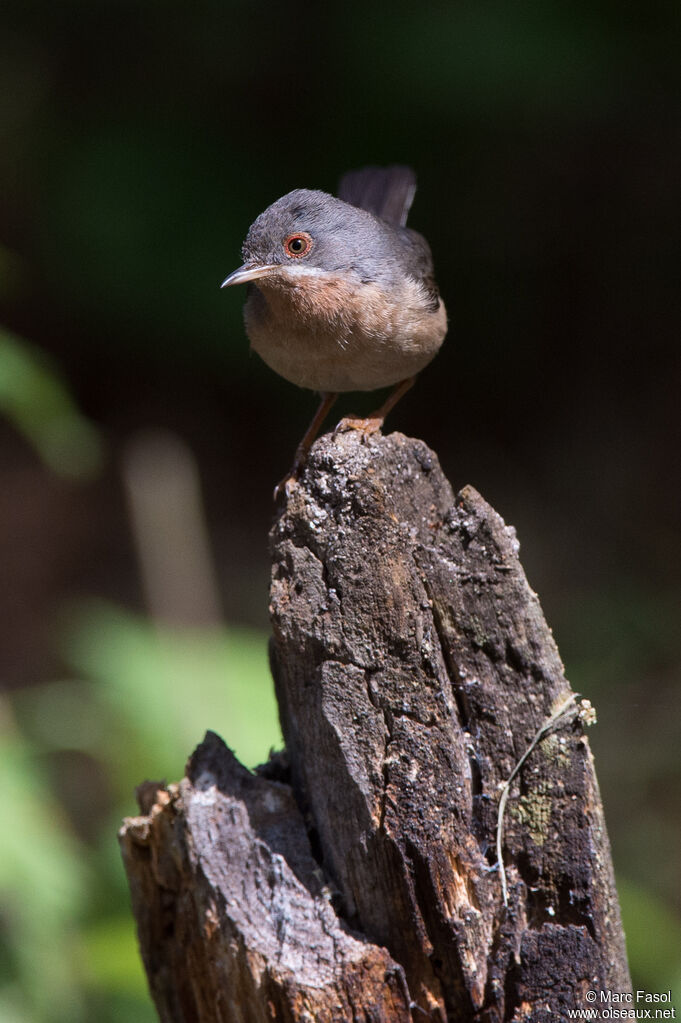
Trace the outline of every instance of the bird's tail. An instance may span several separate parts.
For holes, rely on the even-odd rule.
[[[391,224],[404,226],[416,191],[416,174],[410,167],[398,165],[384,167],[370,166],[348,172],[340,179],[338,190],[338,197],[352,205],[370,212]]]

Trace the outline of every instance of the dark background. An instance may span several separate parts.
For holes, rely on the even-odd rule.
[[[21,1020],[111,1018],[150,1019],[137,980],[82,962],[98,939],[109,963],[114,932],[134,951],[113,839],[116,813],[135,807],[113,765],[127,762],[126,785],[165,768],[179,778],[192,739],[159,769],[132,726],[98,748],[78,732],[50,746],[49,731],[73,707],[77,719],[98,676],[97,658],[74,654],[73,634],[102,656],[114,619],[145,635],[155,610],[144,590],[123,478],[150,434],[198,473],[225,628],[187,605],[176,621],[255,639],[245,628],[267,630],[268,534],[273,483],[287,470],[316,398],[281,381],[249,352],[241,321],[242,293],[219,291],[219,282],[240,263],[240,245],[251,221],[268,204],[294,186],[333,190],[342,171],[368,163],[409,162],[420,178],[410,223],[429,238],[450,320],[450,333],[436,361],[392,414],[388,426],[422,438],[436,450],[455,488],[471,482],[518,531],[524,567],[552,625],[572,684],[597,705],[600,721],[592,735],[625,915],[636,984],[681,993],[679,601],[681,576],[679,451],[681,183],[681,5],[656,1],[642,8],[611,3],[348,3],[339,8],[300,4],[109,2],[10,2],[0,13],[0,323],[19,350],[70,393],[71,448],[49,459],[43,450],[56,421],[42,385],[17,391],[0,346],[0,661],[8,742],[22,745],[22,770],[55,819],[54,841],[73,843],[89,878],[86,898],[75,871],[68,946],[77,961],[63,1007],[54,996],[37,1003],[24,987],[32,927],[17,927],[16,905],[0,916],[9,965],[0,975],[0,1000]],[[349,395],[338,410],[368,411],[375,399]],[[48,696],[66,678],[79,684],[65,703]],[[196,724],[230,734],[208,707]],[[98,696],[82,729],[102,728]],[[129,707],[135,686],[110,698]]]

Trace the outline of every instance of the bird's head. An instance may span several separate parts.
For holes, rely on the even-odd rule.
[[[357,281],[373,281],[381,278],[391,263],[391,228],[372,215],[324,192],[299,189],[287,194],[268,207],[252,224],[242,248],[244,263],[224,280],[221,287],[250,282],[265,284],[298,284],[311,275],[318,278],[326,274],[341,275]]]

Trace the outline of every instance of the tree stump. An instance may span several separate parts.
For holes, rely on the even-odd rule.
[[[470,486],[454,496],[433,453],[422,442],[399,435],[365,437],[349,432],[317,441],[301,479],[278,512],[272,531],[271,659],[286,751],[254,776],[241,767],[217,737],[210,734],[191,758],[185,780],[169,788],[146,784],[141,793],[142,817],[126,821],[120,835],[145,965],[162,1021],[460,1021],[513,1021],[564,1018],[590,990],[631,990],[607,835],[591,754],[551,633],[520,565],[515,534]],[[503,864],[497,862],[497,838],[502,835]]]

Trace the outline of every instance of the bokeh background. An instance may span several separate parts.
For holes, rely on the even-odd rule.
[[[115,836],[121,815],[134,812],[133,786],[146,777],[179,779],[189,751],[212,727],[252,766],[280,741],[266,662],[270,498],[315,407],[315,398],[279,380],[249,353],[241,322],[242,295],[217,288],[239,260],[239,246],[253,217],[294,186],[333,189],[343,170],[368,163],[410,162],[421,182],[410,223],[429,237],[452,325],[445,349],[391,417],[390,425],[433,445],[455,488],[471,482],[518,531],[526,573],[538,592],[574,686],[597,705],[600,720],[591,735],[613,849],[635,985],[681,997],[681,772],[679,471],[681,186],[681,6],[677,3],[546,2],[278,4],[228,0],[191,4],[148,0],[4,0],[0,14],[0,788],[0,1016],[7,1023],[152,1021]],[[368,411],[373,399],[352,395],[339,410]]]

